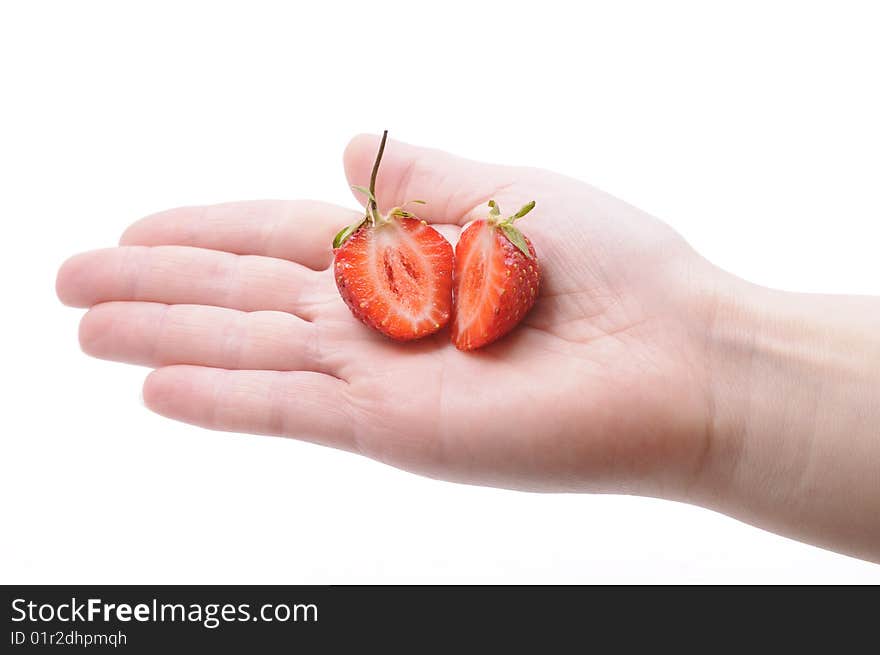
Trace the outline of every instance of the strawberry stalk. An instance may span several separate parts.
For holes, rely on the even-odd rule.
[[[385,130],[381,139],[378,151],[372,168],[369,186],[369,202],[368,209],[373,219],[374,225],[379,222],[380,218],[378,207],[375,195],[375,189],[378,172],[380,164],[384,151],[387,139],[388,131]]]
[[[370,179],[369,188],[352,184],[352,188],[366,195],[368,199],[367,207],[364,217],[356,222],[342,229],[333,239],[333,249],[340,248],[368,219],[374,228],[386,221],[379,212],[375,194],[376,181],[380,164],[384,151],[389,131],[385,130],[381,139],[378,151],[373,166]]]

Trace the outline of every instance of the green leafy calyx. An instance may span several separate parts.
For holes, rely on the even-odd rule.
[[[534,259],[530,251],[525,236],[512,224],[517,220],[523,217],[531,211],[535,206],[535,201],[531,201],[522,207],[514,214],[504,219],[500,219],[501,214],[499,206],[494,200],[490,200],[488,204],[490,208],[489,217],[489,221],[493,226],[498,227],[509,241],[515,246],[529,259]]]
[[[363,225],[369,217],[365,216],[364,217],[340,230],[335,236],[333,240],[333,248],[336,249],[343,245],[347,239]]]
[[[367,196],[369,202],[375,202],[375,197],[373,192],[369,188],[357,185],[351,185],[351,188],[362,193]]]

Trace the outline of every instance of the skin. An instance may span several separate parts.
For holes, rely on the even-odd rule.
[[[77,254],[58,273],[57,292],[64,304],[88,309],[79,328],[82,347],[90,356],[153,367],[143,386],[146,405],[163,416],[213,429],[293,437],[356,452],[420,474],[460,482],[545,492],[605,492],[650,495],[703,505],[792,537],[880,562],[880,299],[790,294],[753,286],[711,265],[666,224],[582,182],[537,169],[488,165],[392,141],[385,152],[376,190],[381,210],[418,197],[429,204],[414,209],[454,243],[463,225],[487,214],[486,202],[494,197],[505,213],[535,198],[538,207],[517,225],[532,240],[543,267],[542,289],[534,309],[511,335],[477,352],[461,353],[450,344],[447,330],[419,342],[393,343],[355,320],[338,295],[331,272],[333,235],[361,213],[314,201],[258,201],[173,209],[143,219],[125,230],[119,247]],[[345,149],[345,170],[350,184],[367,185],[379,138],[361,134]]]

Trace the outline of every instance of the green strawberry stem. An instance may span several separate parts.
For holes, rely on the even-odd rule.
[[[369,184],[370,198],[368,206],[369,213],[372,217],[374,225],[381,221],[376,200],[375,192],[376,181],[380,163],[384,152],[388,134],[388,130],[385,130],[381,139],[376,158],[373,165]]]
[[[375,195],[375,187],[378,170],[384,151],[387,139],[388,131],[384,130],[376,158],[372,169],[369,189],[355,184],[351,187],[367,196],[368,200],[365,216],[349,226],[345,227],[336,234],[333,240],[333,248],[337,249],[368,220],[375,228],[388,220],[380,215]]]

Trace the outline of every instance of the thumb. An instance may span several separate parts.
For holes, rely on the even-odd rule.
[[[384,150],[376,182],[376,197],[380,210],[384,211],[412,200],[423,200],[428,204],[413,211],[420,217],[433,222],[462,225],[471,219],[469,214],[515,183],[518,169],[472,161],[438,150],[420,147],[389,139]],[[367,187],[381,137],[362,133],[351,140],[344,153],[344,167],[349,184]],[[361,204],[367,200],[362,193],[354,191]]]

